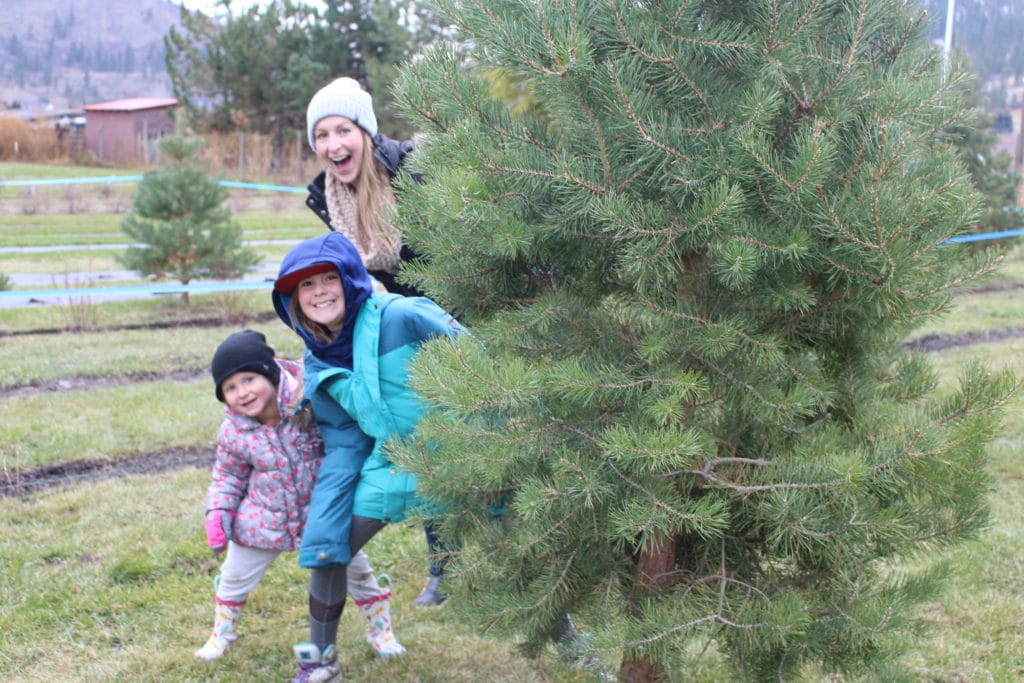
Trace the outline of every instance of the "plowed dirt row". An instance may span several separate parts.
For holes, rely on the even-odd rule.
[[[79,484],[84,482],[132,475],[147,474],[193,467],[209,468],[213,463],[213,445],[205,447],[173,449],[111,460],[94,460],[78,461],[30,469],[11,471],[6,468],[0,472],[0,498],[24,496],[55,487]]]

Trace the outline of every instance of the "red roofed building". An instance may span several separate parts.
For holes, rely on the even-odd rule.
[[[151,163],[155,157],[155,140],[174,132],[174,125],[171,114],[172,108],[177,105],[177,99],[148,97],[123,99],[83,106],[85,117],[85,147],[99,160],[116,164],[131,165]]]

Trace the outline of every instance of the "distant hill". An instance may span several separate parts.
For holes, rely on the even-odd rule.
[[[126,97],[170,96],[171,87],[164,68],[163,37],[171,26],[180,26],[178,6],[170,0],[137,0],[131,3],[106,0],[4,0],[0,18],[0,115],[7,113],[33,114],[79,107],[83,105]]]

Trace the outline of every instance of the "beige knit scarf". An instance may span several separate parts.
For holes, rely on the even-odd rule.
[[[385,232],[364,236],[359,229],[359,209],[355,192],[350,185],[341,181],[328,172],[325,185],[327,207],[333,228],[347,237],[357,249],[367,270],[381,270],[393,273],[398,273],[400,262],[401,236],[390,224],[385,224]]]

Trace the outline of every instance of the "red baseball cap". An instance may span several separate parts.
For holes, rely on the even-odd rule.
[[[299,269],[282,276],[276,280],[274,286],[275,290],[283,294],[290,295],[298,284],[303,280],[313,275],[326,272],[333,271],[337,272],[337,268],[331,263],[323,262]]]

